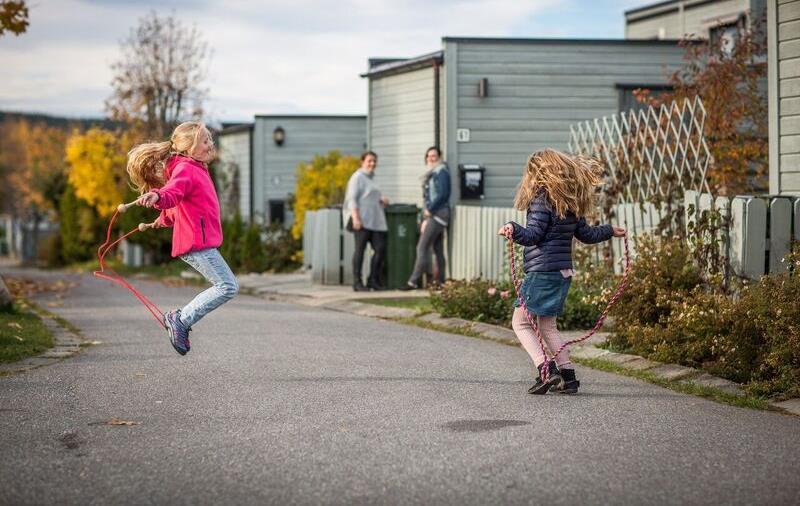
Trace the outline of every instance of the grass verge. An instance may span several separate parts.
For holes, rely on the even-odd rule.
[[[415,310],[418,314],[430,313],[433,309],[429,297],[425,296],[426,297],[410,297],[404,298],[400,297],[394,298],[372,298],[356,299],[357,302],[389,307],[395,307]]]
[[[43,322],[41,317],[28,309],[32,306],[26,303],[20,304],[16,301],[8,311],[0,311],[0,363],[6,363],[13,362],[42,353],[54,345],[53,335]]]
[[[403,317],[401,318],[390,318],[391,321],[423,328],[442,332],[453,333],[476,338],[487,339],[479,333],[465,327],[449,327],[428,322],[417,317]]]
[[[702,386],[691,383],[685,383],[663,379],[646,370],[634,370],[626,369],[615,363],[601,359],[580,359],[572,357],[573,362],[598,370],[635,378],[667,388],[674,391],[710,399],[718,402],[740,407],[765,410],[774,410],[766,400],[749,395],[738,396],[710,387]]]
[[[601,359],[579,359],[573,356],[572,361],[585,367],[635,378],[644,381],[678,392],[705,398],[718,402],[739,407],[754,409],[778,411],[765,400],[751,395],[737,396],[715,388],[702,386],[690,383],[682,383],[666,380],[646,371],[639,371],[626,369],[615,363]],[[463,327],[456,328],[433,324],[418,318],[394,318],[390,320],[401,323],[443,332],[459,334],[469,337],[478,338],[512,346],[520,346],[516,343],[496,340],[482,335],[470,329]]]

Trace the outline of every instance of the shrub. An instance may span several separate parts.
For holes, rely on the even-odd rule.
[[[745,384],[752,393],[779,397],[800,396],[800,305],[796,303],[800,296],[800,278],[795,271],[764,276],[757,282],[740,284],[731,295],[724,287],[700,283],[698,270],[691,261],[685,243],[647,239],[642,242],[635,260],[628,289],[612,312],[616,317],[616,329],[610,341],[613,347],[664,362],[674,362],[703,369],[711,373]],[[797,249],[787,260],[795,268],[800,265]]]
[[[431,303],[434,309],[446,317],[457,317],[471,320],[503,325],[510,328],[514,302],[517,296],[510,281],[493,282],[479,279],[468,281],[449,281],[439,290],[431,291]],[[573,281],[564,306],[564,312],[557,320],[559,329],[564,330],[589,329],[595,324],[602,310],[604,288],[610,280],[599,274],[606,270],[599,267],[583,275],[579,274]]]
[[[237,211],[233,218],[223,220],[222,226],[223,232],[223,242],[220,248],[220,252],[233,271],[239,270],[241,257],[240,256],[242,242],[245,232],[245,226],[240,213]]]
[[[262,272],[266,270],[267,266],[267,259],[261,239],[261,228],[257,223],[252,223],[247,226],[242,242],[242,246],[239,252],[240,256],[239,264],[242,270],[246,272]]]
[[[293,206],[295,221],[291,230],[295,239],[302,237],[305,214],[306,210],[314,210],[343,203],[347,182],[354,171],[358,169],[359,163],[358,159],[350,156],[343,156],[337,151],[332,151],[325,156],[316,155],[310,164],[302,163],[298,165],[295,194],[293,198]]]
[[[611,339],[611,344],[621,348],[636,347],[636,331],[628,331],[629,328],[644,326],[664,325],[675,304],[688,296],[691,291],[701,285],[700,271],[690,262],[690,252],[684,241],[678,239],[670,240],[649,236],[641,236],[637,242],[637,255],[632,264],[627,287],[610,313],[614,318],[618,330]]]
[[[271,272],[290,272],[298,269],[301,265],[301,252],[302,244],[300,239],[295,239],[290,232],[278,223],[273,223],[266,228],[266,238],[264,242],[264,246],[267,264],[267,269]]]
[[[301,247],[301,241],[292,237],[290,232],[277,223],[273,223],[265,227],[254,223],[246,224],[238,213],[233,218],[223,221],[223,231],[224,239],[220,251],[232,270],[248,272],[287,272],[295,270],[301,266],[299,255]]]
[[[59,203],[59,214],[60,256],[57,263],[63,262],[68,264],[85,261],[93,257],[98,246],[101,242],[101,223],[95,210],[76,195],[72,185],[68,184]]]
[[[497,283],[481,279],[475,279],[468,281],[447,281],[440,290],[431,291],[431,303],[433,308],[445,317],[456,317],[471,320],[510,326],[515,295],[509,282]]]

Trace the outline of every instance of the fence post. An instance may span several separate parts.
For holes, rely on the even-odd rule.
[[[763,200],[749,196],[738,196],[733,199],[731,207],[732,216],[731,229],[731,264],[736,274],[753,279],[757,279],[764,274],[766,262],[766,223],[767,219],[766,206]]]
[[[691,190],[686,190],[684,194],[684,221],[686,228],[687,235],[688,235],[689,227],[690,222],[696,222],[696,218],[699,213],[699,199],[698,192]],[[689,215],[690,206],[693,206],[695,210],[695,213],[693,217]]]
[[[793,204],[793,219],[794,227],[793,234],[794,241],[800,242],[800,198],[795,198]]]
[[[719,212],[722,219],[723,225],[719,230],[717,239],[720,241],[721,247],[721,255],[725,260],[726,262],[730,262],[731,255],[730,248],[731,206],[730,198],[725,197],[717,197],[714,201],[714,206]]]
[[[790,249],[792,221],[792,203],[790,199],[785,197],[777,197],[770,199],[769,206],[769,272],[772,273],[784,272],[788,270],[788,266],[782,260],[788,254]]]
[[[307,269],[313,267],[312,260],[314,245],[314,236],[316,211],[306,211],[304,220],[302,244],[303,252],[303,266]]]

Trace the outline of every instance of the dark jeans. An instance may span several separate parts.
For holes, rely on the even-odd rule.
[[[384,268],[386,256],[387,232],[383,232],[365,229],[353,230],[355,241],[355,250],[353,256],[353,266],[354,284],[359,284],[363,283],[362,270],[363,258],[367,243],[370,243],[374,253],[371,260],[370,273],[368,279],[368,285],[382,285],[382,275]]]
[[[432,246],[436,260],[438,271],[437,283],[444,283],[445,276],[444,235],[447,227],[440,224],[431,218],[428,218],[425,229],[418,242],[417,246],[416,259],[413,271],[409,280],[409,283],[418,284],[422,275],[429,252],[429,248]]]

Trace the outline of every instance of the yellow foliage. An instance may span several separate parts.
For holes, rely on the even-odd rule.
[[[75,189],[76,195],[94,207],[101,216],[110,216],[124,197],[126,184],[126,159],[129,143],[127,136],[95,128],[93,128],[82,134],[73,133],[68,142],[66,151],[69,168],[68,180]]]
[[[319,209],[343,202],[347,183],[351,175],[361,165],[357,158],[349,156],[343,156],[337,151],[332,151],[325,156],[316,155],[310,164],[302,163],[298,165],[297,170],[294,210],[295,220],[291,231],[296,240],[302,236],[305,215],[306,211]]]

